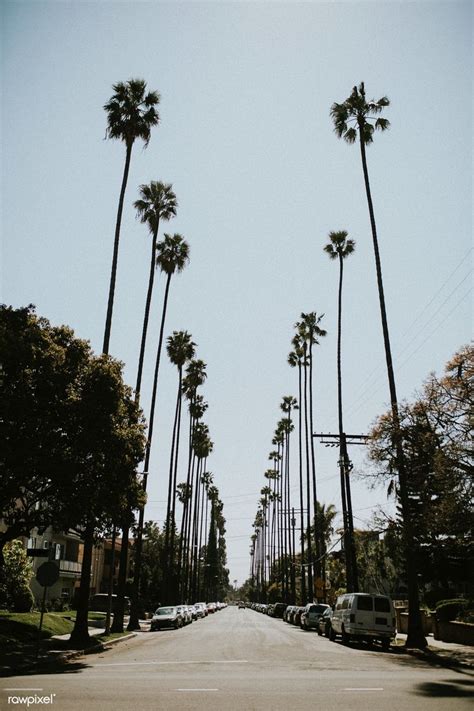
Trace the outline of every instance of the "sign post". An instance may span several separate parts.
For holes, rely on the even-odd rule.
[[[54,585],[59,578],[59,568],[53,561],[43,562],[38,569],[36,575],[36,579],[40,585],[44,587],[42,602],[36,649],[36,659],[38,659],[40,640],[44,614],[46,597],[48,587]]]

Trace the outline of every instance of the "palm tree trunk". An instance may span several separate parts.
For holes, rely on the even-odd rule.
[[[176,441],[174,467],[172,489],[171,529],[170,546],[170,570],[172,574],[173,586],[173,594],[177,594],[175,575],[175,553],[174,549],[175,545],[175,529],[176,525],[175,516],[176,512],[177,480],[177,475],[179,455],[180,433],[181,420],[182,398],[181,385],[182,387],[182,369],[180,369],[179,378],[179,404]]]
[[[376,267],[377,280],[383,335],[395,439],[394,443],[398,467],[400,500],[403,520],[403,539],[406,564],[409,609],[408,630],[406,647],[426,648],[427,644],[423,631],[419,603],[419,592],[418,588],[415,543],[411,522],[408,492],[406,465],[401,439],[400,422],[387,319],[383,286],[380,255],[367,166],[365,147],[362,132],[362,127],[359,123],[359,134],[362,165],[370,218]]]
[[[158,220],[153,234],[150,270],[147,294],[146,299],[144,316],[138,366],[137,377],[135,392],[135,402],[139,403],[144,358],[146,343],[149,316],[156,269],[156,250],[157,238],[159,227],[159,220]]]
[[[126,157],[119,200],[116,222],[114,244],[109,291],[107,311],[102,352],[108,356],[109,349],[113,309],[116,278],[118,259],[118,254],[122,214],[125,194],[128,178],[133,143],[127,143],[126,152]]]
[[[179,383],[176,402],[172,436],[172,440],[170,456],[168,486],[167,505],[165,523],[165,534],[164,557],[165,564],[164,577],[164,585],[167,595],[166,604],[170,604],[172,598],[170,597],[171,593],[170,585],[171,579],[171,571],[172,567],[171,558],[172,553],[170,548],[171,530],[173,528],[172,511],[173,484],[174,478],[174,463],[175,457],[178,422],[179,414],[179,407],[181,392]]]
[[[150,461],[154,422],[158,379],[165,324],[170,284],[172,275],[168,273],[165,290],[162,314],[155,366],[148,430],[145,454],[144,470],[142,484],[142,489],[146,492]],[[141,569],[142,547],[144,520],[144,505],[140,510],[136,541],[135,546],[135,560],[133,586],[129,624],[127,628],[129,630],[140,629],[139,622],[139,590]]]
[[[312,602],[314,593],[313,578],[313,549],[311,537],[311,496],[310,473],[309,444],[308,409],[308,399],[307,395],[308,389],[308,382],[307,371],[308,367],[306,363],[306,348],[305,348],[303,365],[304,371],[304,410],[305,432],[306,473],[306,487],[307,509],[307,550],[308,564],[307,568],[308,574],[308,581],[307,598],[308,602]]]
[[[314,575],[316,579],[321,577],[320,562],[320,533],[317,529],[316,524],[317,500],[316,473],[315,462],[314,441],[313,432],[314,434],[313,417],[313,366],[312,343],[310,340],[309,349],[309,416],[310,438],[311,465],[313,500],[313,507],[315,519],[315,560],[313,565]]]
[[[299,358],[298,363],[299,397],[298,395],[299,410],[298,414],[299,424],[299,477],[300,511],[300,520],[301,538],[300,542],[301,558],[301,604],[306,605],[306,583],[305,568],[303,568],[305,551],[304,538],[304,510],[303,487],[303,463],[302,440],[302,382],[301,361]]]
[[[189,493],[192,453],[192,444],[193,428],[194,418],[190,412],[189,421],[189,434],[188,457],[188,462],[186,484],[186,496],[183,507],[183,514],[181,523],[178,558],[178,569],[179,593],[179,599],[183,602],[184,584],[184,579],[183,575],[184,567],[184,556],[186,555],[185,534],[187,530],[187,523],[190,499]]]
[[[343,273],[343,259],[341,254],[339,254],[339,264],[340,268],[339,277],[338,300],[338,328],[337,351],[338,404],[339,445],[340,449],[339,454],[339,461],[343,520],[345,565],[346,569],[346,583],[348,592],[354,592],[353,572],[352,561],[352,548],[351,544],[348,517],[348,498],[346,470],[347,460],[343,423],[342,390],[341,344],[342,338],[342,295]]]

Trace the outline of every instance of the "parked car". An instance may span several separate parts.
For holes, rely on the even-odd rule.
[[[154,614],[151,621],[150,630],[154,631],[167,628],[172,628],[177,629],[183,626],[184,622],[183,618],[177,606],[169,606],[167,607],[159,607]]]
[[[324,635],[327,637],[329,637],[331,626],[331,620],[333,613],[332,607],[328,607],[319,619],[317,628],[318,635]]]
[[[211,602],[207,604],[207,610],[209,614],[214,614],[216,611],[216,603]]]
[[[177,605],[177,609],[183,620],[183,624],[186,625],[192,623],[192,616],[190,610],[187,606],[181,605]]]
[[[205,602],[199,602],[195,605],[202,607],[202,608],[204,612],[204,616],[208,617],[207,603]]]
[[[103,612],[107,612],[108,606],[108,597],[109,597],[107,593],[98,593],[93,596],[90,601],[89,606],[89,611]],[[112,612],[115,612],[118,598],[116,594],[111,595],[112,601]],[[124,599],[124,608],[126,613],[128,613],[130,609],[130,600],[127,596]]]
[[[195,603],[193,607],[194,607],[196,614],[196,618],[203,618],[208,615],[205,605],[205,603]]]
[[[318,623],[320,618],[323,614],[325,610],[329,608],[329,605],[325,604],[318,603],[318,604],[311,603],[307,604],[301,616],[300,627],[308,631],[311,629],[317,629]]]
[[[245,609],[246,607],[246,605],[244,601],[239,601],[238,604],[238,609]]]
[[[287,607],[285,603],[281,603],[279,602],[274,604],[273,609],[273,616],[276,618],[283,618],[283,615]]]
[[[293,624],[298,626],[301,622],[301,616],[303,613],[305,609],[305,607],[296,607],[296,609],[293,614],[291,619]]]
[[[331,622],[330,640],[335,641],[337,635],[341,636],[343,644],[348,644],[351,639],[364,640],[370,643],[375,639],[380,640],[383,651],[388,651],[391,639],[396,635],[396,624],[394,608],[392,600],[387,596],[364,593],[353,593],[338,596]]]
[[[294,613],[296,609],[296,606],[290,605],[292,606],[287,606],[284,612],[283,616],[283,620],[289,623],[291,623],[291,617]]]

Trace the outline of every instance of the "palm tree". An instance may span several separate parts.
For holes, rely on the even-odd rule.
[[[150,409],[142,486],[146,493],[153,434],[158,378],[170,285],[173,274],[182,272],[189,260],[189,246],[182,236],[175,233],[174,235],[164,234],[164,239],[157,244],[157,253],[156,262],[161,271],[167,275],[157,351],[155,365],[152,394]],[[127,629],[132,630],[139,628],[138,606],[142,543],[144,520],[144,505],[140,509],[135,548],[135,561],[132,600],[129,623]]]
[[[315,558],[311,559],[313,553],[310,532],[311,513],[310,490],[309,478],[311,473],[313,511],[316,511],[317,493],[315,459],[313,435],[314,430],[313,421],[313,345],[319,345],[319,338],[326,336],[326,331],[319,326],[324,315],[319,315],[315,312],[301,313],[301,321],[295,324],[299,338],[303,348],[304,383],[306,451],[307,467],[307,485],[308,507],[307,517],[308,523],[308,556],[310,564],[308,568],[308,591],[311,601],[313,597],[313,579],[319,577],[319,561],[321,544],[318,532],[316,532],[315,543]],[[308,463],[309,452],[311,456],[311,467]]]
[[[303,411],[300,406],[298,416],[299,424],[298,428],[299,480],[300,516],[300,525],[301,535],[300,539],[301,561],[301,604],[306,604],[306,580],[304,564],[305,556],[304,516],[304,499],[303,476],[303,456],[302,433],[303,433],[302,420]],[[292,341],[293,349],[288,356],[288,364],[292,367],[298,367],[298,400],[301,405],[302,399],[302,363],[304,356],[304,350],[302,346],[300,337],[296,336]]]
[[[320,531],[320,539],[322,543],[321,558],[322,556],[322,565],[323,593],[324,599],[326,596],[326,561],[327,547],[334,532],[334,528],[333,525],[337,512],[333,504],[329,504],[327,507],[318,501],[314,525],[315,531]]]
[[[337,364],[338,392],[338,419],[340,454],[339,458],[344,532],[346,564],[346,573],[348,592],[356,592],[358,588],[358,578],[353,523],[349,472],[350,468],[343,422],[342,386],[341,352],[342,330],[342,295],[343,273],[343,261],[355,250],[355,242],[349,238],[346,230],[329,233],[329,243],[324,247],[324,251],[329,255],[330,259],[339,261],[338,315]]]
[[[157,265],[157,242],[159,226],[162,219],[167,221],[176,216],[177,204],[176,196],[172,189],[172,185],[157,181],[152,181],[147,185],[141,185],[139,189],[140,197],[134,204],[138,217],[142,223],[146,223],[152,238],[151,261],[143,324],[135,393],[137,402],[139,400],[149,315],[154,281],[155,270]]]
[[[290,578],[289,582],[287,572],[287,590],[289,593],[288,584],[291,584],[291,593],[288,597],[290,604],[295,604],[296,591],[295,582],[295,552],[292,548],[291,529],[291,510],[290,487],[290,435],[294,428],[291,418],[291,411],[298,408],[297,399],[292,396],[284,396],[280,406],[281,410],[288,416],[282,422],[282,426],[285,436],[285,458],[284,462],[285,482],[284,513],[286,514],[285,527],[285,550],[287,553],[287,564],[291,561]]]
[[[121,221],[125,194],[127,183],[133,144],[137,138],[143,139],[146,148],[150,140],[151,128],[159,123],[159,115],[155,107],[160,103],[160,96],[158,92],[154,91],[146,93],[146,82],[141,79],[131,79],[124,83],[120,82],[113,85],[114,94],[104,106],[107,116],[106,138],[122,140],[126,148],[126,156],[118,207],[116,222],[113,254],[109,292],[103,347],[103,354],[109,354],[109,348],[118,256]]]
[[[149,279],[145,307],[135,392],[135,401],[139,404],[143,366],[150,309],[156,265],[156,248],[160,219],[167,220],[176,215],[177,201],[171,185],[156,181],[151,181],[149,185],[141,185],[139,189],[141,198],[133,204],[142,223],[147,223],[152,239],[151,259]],[[125,587],[128,562],[129,536],[129,528],[126,524],[122,529],[122,540],[120,558],[120,566],[118,582],[118,598],[114,618],[113,631],[123,632],[124,603]]]
[[[166,520],[165,543],[165,555],[167,582],[171,582],[174,569],[174,542],[175,520],[176,490],[176,484],[179,449],[181,414],[183,369],[185,364],[193,358],[196,344],[191,339],[191,335],[186,331],[174,332],[167,340],[167,353],[170,360],[178,369],[178,385],[170,460]]]
[[[419,596],[416,561],[415,540],[410,519],[407,474],[401,438],[399,412],[385,303],[380,256],[375,218],[369,180],[366,155],[366,146],[373,142],[374,130],[386,131],[390,125],[387,119],[380,117],[381,113],[390,103],[386,95],[377,101],[367,101],[363,81],[359,87],[355,86],[347,99],[341,104],[336,103],[332,105],[330,113],[333,120],[336,135],[352,144],[359,138],[362,165],[372,234],[383,335],[392,414],[394,426],[394,447],[396,454],[399,482],[400,501],[403,519],[403,536],[406,565],[409,607],[409,619],[406,646],[424,648],[427,644],[422,628],[421,614],[419,608]]]

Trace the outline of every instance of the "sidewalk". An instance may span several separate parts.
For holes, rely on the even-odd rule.
[[[461,666],[474,669],[474,646],[464,645],[436,640],[431,634],[427,636],[428,646],[425,650],[409,649],[407,653],[432,663],[438,663],[444,666]],[[406,640],[406,635],[397,633],[396,640],[396,644],[404,644]]]

